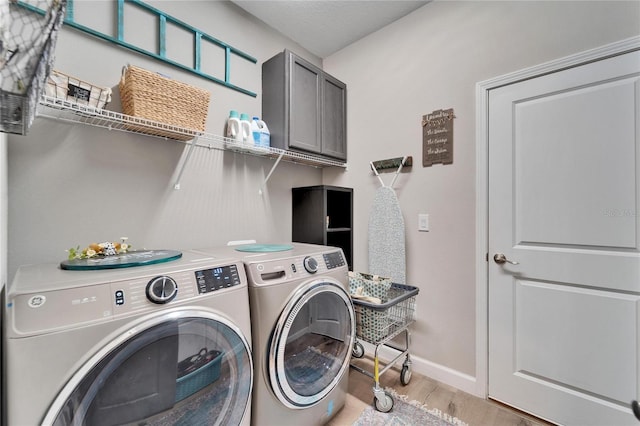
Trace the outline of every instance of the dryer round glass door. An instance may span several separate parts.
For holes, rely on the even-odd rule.
[[[88,425],[95,426],[133,423],[149,425],[172,424],[240,424],[248,409],[252,387],[253,371],[250,346],[240,330],[225,318],[205,310],[174,310],[131,325],[89,359],[74,375],[56,398],[43,422],[52,425]]]
[[[355,324],[353,307],[350,297],[341,285],[332,279],[326,278],[313,281],[303,286],[293,294],[275,326],[269,352],[269,374],[272,389],[282,403],[291,408],[304,408],[316,404],[334,389],[348,369],[350,356],[354,341]]]

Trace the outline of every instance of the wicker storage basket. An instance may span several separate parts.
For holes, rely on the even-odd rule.
[[[168,137],[179,140],[187,140],[191,139],[204,131],[209,105],[210,95],[208,91],[165,77],[153,72],[134,66],[129,65],[124,67],[119,86],[123,113],[135,117],[158,122],[159,126],[148,127],[131,124],[127,126],[134,130],[149,134]]]
[[[111,100],[111,89],[100,87],[66,74],[57,70],[52,70],[47,80],[45,87],[45,94],[55,98],[73,102],[84,105],[88,105],[100,109],[104,108]]]

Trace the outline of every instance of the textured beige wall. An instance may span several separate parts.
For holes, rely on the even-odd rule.
[[[430,3],[399,21],[325,59],[323,68],[348,83],[348,150],[349,166],[347,172],[325,169],[323,183],[353,187],[355,219],[354,265],[356,270],[367,269],[367,223],[374,192],[380,184],[369,168],[369,161],[408,155],[414,158],[413,171],[400,175],[395,186],[406,221],[407,282],[420,288],[418,299],[418,320],[413,329],[414,368],[461,376],[472,387],[476,369],[475,278],[476,262],[475,243],[476,114],[475,84],[481,81],[585,50],[640,34],[640,2],[584,2],[542,1],[481,2],[439,1]],[[421,116],[441,108],[455,108],[453,165],[422,167]],[[430,214],[430,232],[418,232],[418,213]],[[393,176],[386,174],[382,178],[389,183]]]

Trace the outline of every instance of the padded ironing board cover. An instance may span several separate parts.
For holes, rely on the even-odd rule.
[[[369,219],[368,240],[369,264],[369,273],[391,278],[393,282],[404,284],[406,279],[405,234],[404,222],[398,199],[392,187],[382,186],[375,193]]]

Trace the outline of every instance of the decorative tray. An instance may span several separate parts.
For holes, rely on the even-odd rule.
[[[60,263],[61,268],[67,270],[94,270],[124,268],[148,265],[167,262],[176,260],[182,257],[182,252],[174,250],[137,250],[124,253],[106,256],[97,256],[89,258],[65,260]]]

